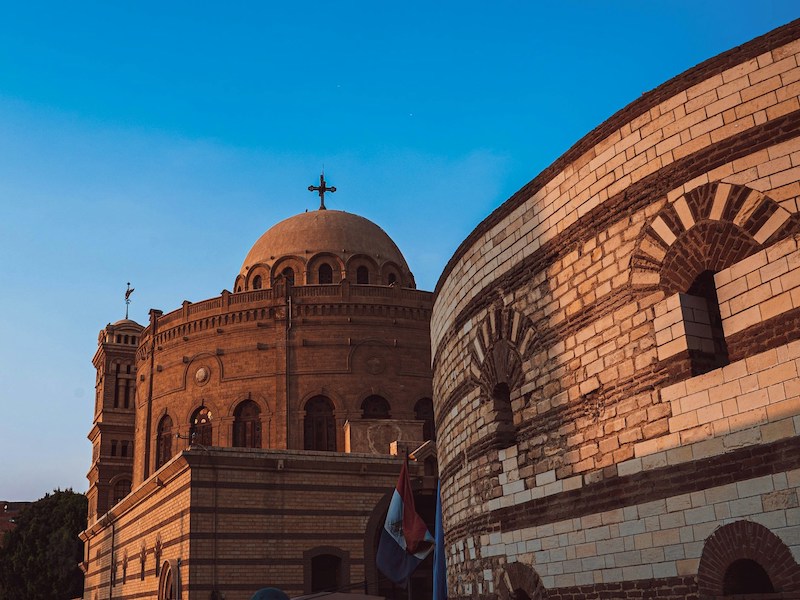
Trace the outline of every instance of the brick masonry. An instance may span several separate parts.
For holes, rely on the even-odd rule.
[[[800,251],[800,22],[794,22],[678,76],[610,118],[489,216],[461,245],[438,282],[431,324],[436,409],[451,597],[508,597],[522,590],[531,598],[683,598],[721,595],[698,581],[722,581],[731,561],[750,559],[766,564],[774,557],[791,557],[785,572],[768,572],[777,593],[800,593],[800,583],[791,573],[800,558],[797,437],[800,432],[800,303]],[[759,550],[701,564],[715,532],[757,524],[774,537],[758,534]],[[703,273],[713,272],[714,305],[696,290]]]

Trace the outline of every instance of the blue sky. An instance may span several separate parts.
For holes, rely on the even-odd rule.
[[[123,294],[127,280],[136,288],[130,316],[144,324],[151,306],[170,312],[185,299],[197,302],[230,288],[250,245],[274,222],[318,205],[308,190],[324,164],[328,181],[340,190],[328,200],[329,207],[359,213],[384,227],[403,251],[421,289],[431,289],[456,246],[485,216],[603,120],[645,92],[698,63],[800,16],[795,2],[374,2],[183,2],[9,3],[0,9],[0,252],[0,449],[0,500],[36,499],[57,486],[85,491],[91,450],[85,436],[91,426],[94,378],[91,362],[100,328],[124,316]]]

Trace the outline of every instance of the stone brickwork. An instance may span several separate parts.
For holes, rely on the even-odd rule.
[[[224,593],[227,600],[247,600],[261,587],[277,587],[294,596],[310,592],[310,560],[317,554],[334,550],[344,558],[347,581],[360,582],[377,580],[372,561],[380,520],[373,517],[377,506],[384,508],[397,480],[399,460],[388,456],[282,451],[194,448],[179,455],[82,534],[85,544],[87,570],[84,597],[128,598],[156,597],[161,567],[168,561],[179,568],[181,598],[207,598]]]
[[[798,510],[800,311],[797,304],[800,227],[800,22],[794,22],[682,74],[615,114],[489,216],[460,246],[438,282],[431,324],[435,399],[451,597],[614,598],[695,598],[722,595],[716,586],[749,594],[727,569],[763,569],[775,592],[800,594],[800,583],[792,574],[800,557],[800,514]],[[727,552],[729,562],[698,571],[715,529],[755,523],[769,531],[758,551]],[[762,562],[792,557],[782,575]]]

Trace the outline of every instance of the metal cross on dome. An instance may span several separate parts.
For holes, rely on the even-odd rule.
[[[326,210],[324,202],[324,194],[327,192],[336,192],[336,186],[327,187],[326,182],[324,178],[324,170],[320,176],[320,186],[315,186],[311,185],[307,187],[309,191],[317,191],[320,197],[320,206],[319,210]]]

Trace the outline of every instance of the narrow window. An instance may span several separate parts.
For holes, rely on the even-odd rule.
[[[173,423],[169,415],[164,415],[159,422],[157,432],[156,470],[164,464],[172,457],[172,431]]]
[[[128,455],[128,448],[129,442],[127,441],[121,441],[120,446],[120,456],[123,457],[127,457]]]
[[[699,375],[729,364],[729,355],[724,333],[714,278],[715,273],[710,270],[706,270],[695,279],[686,294],[700,299],[702,305],[706,307],[706,311],[691,310],[693,325],[692,330],[696,332],[695,338],[698,344],[702,346],[703,350],[690,350],[692,365],[692,375]],[[685,318],[686,330],[690,322]]]
[[[290,285],[294,285],[295,281],[295,276],[294,271],[290,266],[282,270],[282,275]]]
[[[369,271],[367,267],[362,265],[357,268],[356,275],[356,284],[369,284]]]
[[[250,400],[245,400],[238,405],[234,413],[233,436],[233,447],[257,448],[261,448],[261,433],[260,410],[257,404]]]
[[[429,398],[422,398],[415,404],[414,409],[416,420],[423,421],[423,440],[436,440],[434,416],[432,400]]]
[[[388,276],[388,284],[391,285],[395,284],[397,282],[397,278],[395,274],[394,273],[390,273]]]
[[[117,455],[117,447],[118,443],[116,440],[112,440],[111,443],[111,456],[114,457]]]
[[[305,408],[304,431],[304,449],[309,450],[336,451],[335,423],[333,406],[330,400],[324,396],[316,396],[308,401]]]
[[[124,396],[123,405],[126,409],[130,408],[130,389],[132,384],[131,380],[124,380]]]
[[[318,274],[318,278],[319,284],[329,284],[333,283],[333,272],[332,268],[328,263],[324,263],[319,267]]]
[[[254,290],[257,290],[262,288],[262,276],[258,275],[254,277],[252,286]]]

